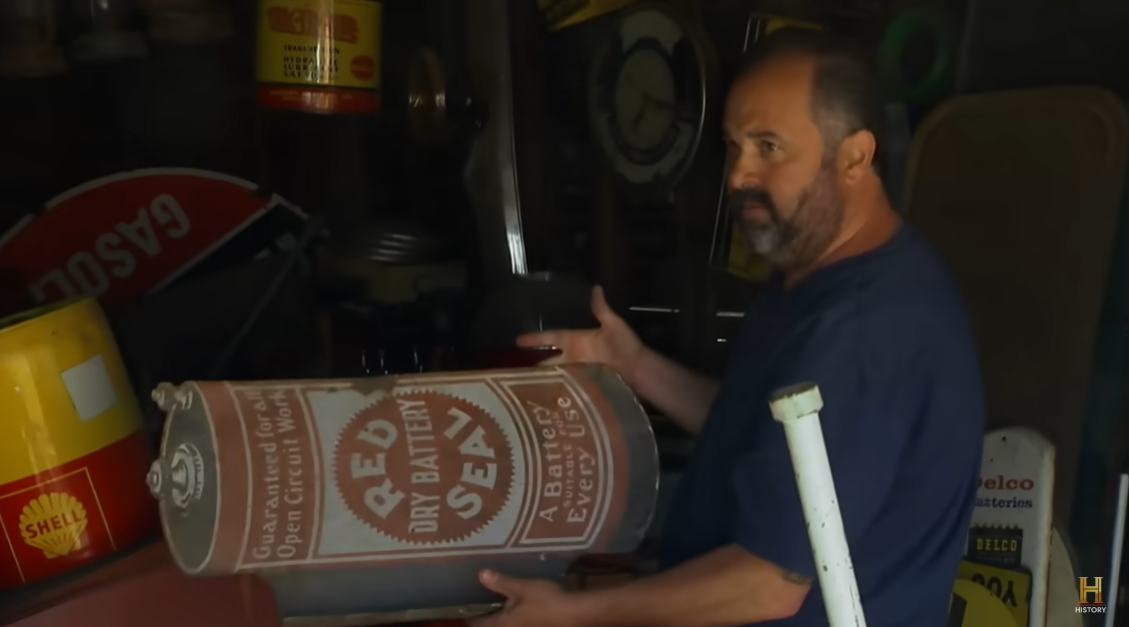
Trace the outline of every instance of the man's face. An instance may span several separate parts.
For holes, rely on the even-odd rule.
[[[811,90],[814,62],[802,57],[783,57],[769,62],[735,82],[726,103],[724,125],[727,147],[727,183],[730,213],[754,250],[779,267],[788,268],[802,267],[812,262],[830,245],[842,222],[843,203],[839,190],[833,149],[825,151],[823,139],[812,115]]]

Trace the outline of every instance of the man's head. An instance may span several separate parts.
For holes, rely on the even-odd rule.
[[[728,187],[731,213],[754,249],[785,270],[806,268],[831,246],[844,225],[844,212],[855,194],[876,183],[875,161],[884,119],[884,109],[873,68],[859,52],[828,35],[808,31],[780,30],[758,44],[753,57],[734,82],[725,107],[724,129],[727,146]]]

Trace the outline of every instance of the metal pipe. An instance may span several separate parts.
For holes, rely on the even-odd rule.
[[[821,427],[819,415],[823,402],[818,386],[813,383],[802,383],[777,390],[771,397],[770,408],[775,420],[783,424],[805,519],[830,627],[865,627],[866,623],[848,546]]]
[[[311,241],[320,232],[323,218],[321,215],[314,215],[309,218],[296,246],[288,255],[260,297],[236,334],[229,342],[215,361],[209,371],[209,379],[220,379],[232,358],[243,342],[252,331],[298,261],[304,254]]]
[[[1112,546],[1110,584],[1107,602],[1107,610],[1104,623],[1104,627],[1113,627],[1115,623],[1115,617],[1119,592],[1121,563],[1123,551],[1123,546],[1126,518],[1127,499],[1129,501],[1129,474],[1120,474],[1119,490]]]
[[[628,311],[639,313],[649,313],[676,314],[680,313],[680,309],[676,307],[650,306],[631,306]],[[743,318],[745,312],[720,310],[716,312],[716,316],[722,318]]]

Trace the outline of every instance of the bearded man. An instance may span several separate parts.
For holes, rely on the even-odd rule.
[[[863,606],[869,627],[942,627],[970,522],[980,465],[984,418],[980,376],[970,325],[955,282],[935,251],[891,209],[875,167],[884,110],[873,70],[859,54],[822,34],[781,33],[758,46],[759,54],[734,82],[725,107],[724,124],[731,212],[752,246],[774,263],[776,274],[746,314],[723,380],[719,383],[687,370],[647,348],[595,290],[592,301],[599,329],[541,333],[519,339],[520,345],[559,347],[562,361],[602,362],[617,370],[634,390],[699,439],[661,532],[662,572],[618,587],[568,593],[552,582],[515,579],[492,571],[481,572],[482,584],[507,597],[506,608],[475,627],[722,627],[769,622],[782,627],[812,627],[828,625],[784,432],[770,415],[768,400],[775,389],[802,382],[817,382],[824,398],[822,425]]]

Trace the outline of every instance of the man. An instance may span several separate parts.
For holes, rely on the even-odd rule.
[[[725,107],[724,130],[728,151],[728,188],[734,215],[752,246],[774,263],[778,273],[746,315],[722,384],[689,372],[646,348],[596,291],[592,298],[599,329],[543,333],[520,339],[522,345],[553,345],[563,350],[562,360],[606,363],[621,373],[633,389],[686,429],[701,435],[663,529],[660,573],[611,589],[567,593],[552,582],[521,580],[483,571],[482,584],[508,598],[506,609],[481,621],[481,627],[723,627],[767,622],[790,627],[828,625],[783,428],[770,417],[768,401],[774,389],[809,380],[819,384],[825,402],[822,425],[866,619],[870,627],[942,627],[969,525],[981,456],[983,409],[980,377],[970,327],[955,283],[935,253],[890,207],[874,165],[883,116],[874,75],[860,57],[822,35],[784,34],[766,40],[753,64],[736,79]]]

